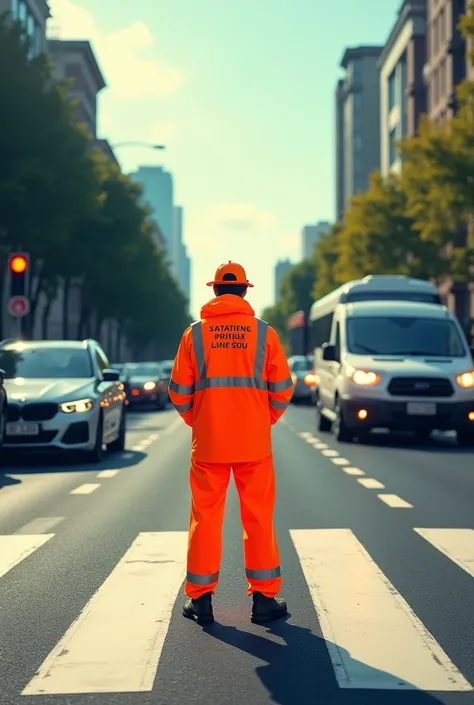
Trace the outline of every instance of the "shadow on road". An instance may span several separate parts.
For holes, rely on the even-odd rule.
[[[362,437],[358,440],[360,445],[376,447],[385,447],[389,448],[423,452],[432,452],[449,454],[474,455],[474,447],[460,447],[454,437],[443,435],[434,435],[427,441],[418,441],[413,435],[378,433],[374,433]]]
[[[44,473],[91,472],[107,469],[123,469],[137,465],[148,455],[143,452],[125,451],[123,455],[115,453],[106,454],[102,462],[98,463],[83,463],[78,459],[77,455],[64,453],[40,452],[34,450],[15,452],[11,454],[1,451],[5,454],[3,466],[0,470],[0,488],[4,484],[16,484],[20,480],[13,480],[7,483],[3,482],[5,476],[12,472],[16,474],[20,472],[25,474]]]
[[[0,468],[0,490],[7,486],[16,485],[21,483],[21,480],[14,478],[7,474],[4,470]]]
[[[204,628],[209,635],[268,664],[256,667],[256,672],[274,702],[280,705],[351,705],[438,705],[446,701],[415,688],[408,690],[370,689],[366,688],[341,688],[336,679],[327,647],[337,649],[339,659],[349,665],[350,671],[362,671],[369,684],[372,678],[378,682],[391,676],[350,657],[348,652],[316,635],[309,629],[289,624],[286,620],[274,623],[265,633],[281,638],[286,644],[278,643],[266,637],[217,623]],[[456,705],[467,705],[473,693],[450,693],[456,697]]]

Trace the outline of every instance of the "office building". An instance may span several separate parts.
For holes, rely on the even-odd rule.
[[[177,258],[174,248],[174,223],[173,182],[172,175],[161,167],[157,166],[140,166],[137,171],[129,175],[143,186],[143,201],[148,204],[152,211],[152,216],[157,222],[164,238],[167,257],[169,262],[173,265],[172,269],[174,274],[177,275],[176,262]]]
[[[59,81],[67,79],[74,79],[70,91],[70,98],[77,101],[77,121],[86,125],[91,136],[95,140],[97,136],[97,96],[106,84],[89,41],[57,40],[49,40],[49,49],[54,65],[54,77]]]
[[[361,46],[346,49],[340,65],[345,71],[345,78],[338,81],[336,92],[336,152],[337,196],[336,201],[337,219],[342,220],[346,209],[350,206],[350,199],[358,192],[367,190],[370,182],[370,176],[373,171],[380,168],[380,83],[377,62],[383,47],[375,46]]]
[[[190,296],[190,261],[187,253],[187,249],[183,241],[183,208],[180,206],[174,206],[173,239],[173,255],[174,273],[179,285],[189,300]]]
[[[312,258],[314,254],[314,249],[321,236],[329,231],[331,227],[330,223],[326,221],[321,221],[316,224],[304,226],[302,232],[302,259]]]
[[[427,53],[424,74],[427,90],[427,111],[429,118],[441,125],[454,116],[458,110],[456,87],[467,78],[474,81],[474,69],[471,64],[469,56],[470,47],[461,34],[458,25],[462,15],[466,14],[471,3],[467,0],[428,0],[427,39]],[[446,276],[439,288],[446,304],[453,310],[470,336],[474,339],[474,284],[470,283],[452,281],[451,276]],[[466,246],[468,227],[463,231],[459,232],[456,242],[456,246]]]
[[[466,7],[470,4],[464,0],[428,0],[427,41],[427,58],[425,68],[425,78],[428,96],[428,113],[429,117],[440,124],[454,116],[457,110],[456,87],[468,76],[474,79],[474,71],[470,64],[467,45],[458,28],[458,24],[462,15],[466,13]]]
[[[277,302],[280,297],[280,288],[281,282],[284,276],[291,270],[294,265],[289,259],[285,259],[287,260],[278,261],[275,266],[274,275],[274,288],[275,302]]]
[[[385,175],[392,171],[400,174],[402,163],[396,145],[402,139],[416,134],[420,115],[426,112],[426,90],[423,74],[426,52],[427,0],[404,0],[399,10],[397,19],[379,58],[378,65],[380,76],[380,146],[381,172]]]
[[[0,16],[6,13],[10,17],[12,21],[21,22],[25,33],[28,37],[30,42],[30,58],[35,57],[46,51],[46,27],[47,21],[50,16],[49,5],[47,0],[0,0]]]

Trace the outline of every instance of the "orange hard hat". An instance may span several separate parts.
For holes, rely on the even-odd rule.
[[[218,267],[215,273],[214,280],[207,283],[207,286],[233,284],[244,285],[252,288],[254,285],[250,283],[247,279],[246,273],[243,267],[237,263],[229,261],[228,263],[222,264]],[[224,275],[229,274],[234,275],[235,279],[224,279]]]

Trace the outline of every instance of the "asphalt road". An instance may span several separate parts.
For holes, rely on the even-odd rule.
[[[233,486],[228,499],[221,583],[214,601],[216,624],[203,628],[181,617],[189,503],[188,464],[190,433],[173,410],[129,414],[128,452],[107,457],[100,467],[74,465],[58,457],[35,466],[29,458],[0,471],[0,705],[20,705],[31,699],[39,705],[261,705],[272,703],[283,705],[473,705],[474,701],[474,453],[458,449],[452,439],[442,436],[421,447],[408,439],[375,438],[369,443],[337,444],[330,434],[316,434],[312,408],[292,407],[273,431],[278,488],[277,525],[286,598],[291,616],[270,626],[252,625],[242,563],[238,503]]]

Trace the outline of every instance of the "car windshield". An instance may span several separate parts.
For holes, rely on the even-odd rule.
[[[441,300],[438,294],[434,293],[410,292],[351,292],[347,295],[346,302],[380,301],[384,300],[391,301],[408,301],[428,303],[440,304]]]
[[[160,370],[158,365],[146,363],[142,364],[137,364],[127,365],[127,370],[132,378],[141,377],[155,377],[159,374]]]
[[[165,377],[169,377],[171,374],[173,366],[172,364],[168,364],[166,365],[162,365],[162,370]]]
[[[0,368],[6,371],[6,378],[44,379],[49,378],[57,379],[72,378],[89,378],[94,376],[89,352],[84,349],[45,347],[17,347],[0,350]]]
[[[349,352],[357,354],[382,355],[399,355],[451,357],[461,357],[466,355],[465,347],[457,328],[452,321],[444,319],[393,316],[395,317],[357,317],[348,320],[347,325],[348,340],[347,345]]]

